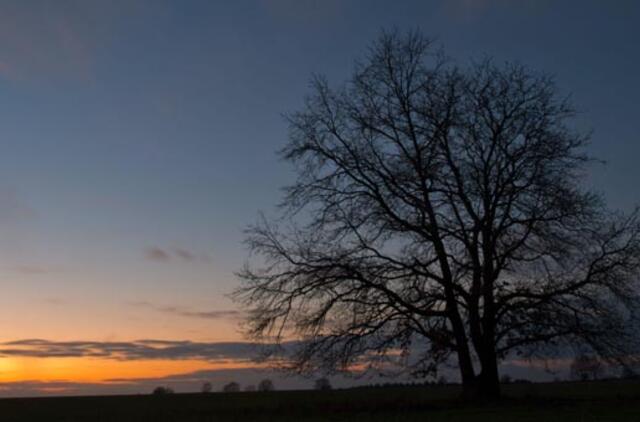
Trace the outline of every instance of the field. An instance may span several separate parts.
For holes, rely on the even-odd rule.
[[[601,381],[597,382],[533,384],[512,384],[503,386],[507,397],[500,403],[483,405],[464,403],[456,399],[459,391],[457,386],[365,388],[322,392],[310,391],[288,391],[265,393],[178,394],[163,396],[142,396],[75,397],[0,399],[0,422],[25,421],[138,421],[170,422],[213,421],[397,421],[409,422],[516,421],[552,422],[557,421],[640,421],[640,381]]]

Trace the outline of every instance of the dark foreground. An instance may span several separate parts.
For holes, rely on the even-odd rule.
[[[536,384],[511,384],[503,387],[508,398],[499,403],[483,405],[459,402],[456,398],[459,392],[457,386],[368,388],[322,392],[308,391],[289,391],[266,393],[249,393],[179,394],[164,396],[125,396],[9,399],[0,400],[0,422],[25,421],[164,421],[168,422],[213,421],[417,421],[425,422],[438,421],[529,421],[542,422],[565,421],[640,421],[640,381],[601,381],[599,382]]]

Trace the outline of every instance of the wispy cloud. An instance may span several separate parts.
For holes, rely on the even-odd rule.
[[[264,10],[273,17],[288,22],[297,22],[309,25],[320,25],[330,20],[335,23],[336,19],[340,19],[344,10],[347,5],[343,2],[338,0],[325,0],[321,1],[309,0],[304,1],[298,0],[261,0],[260,3]]]
[[[49,274],[55,272],[55,270],[51,268],[37,265],[17,265],[8,267],[6,268],[9,272],[28,275],[34,275]]]
[[[205,311],[176,306],[168,306],[158,305],[144,301],[139,301],[135,302],[130,302],[131,306],[147,308],[157,312],[183,317],[191,318],[212,319],[239,319],[245,314],[238,310],[213,310]]]
[[[67,302],[66,300],[58,297],[51,297],[43,299],[43,302],[48,305],[57,306],[65,305]]]
[[[243,385],[254,384],[266,377],[274,379],[278,388],[310,388],[309,379],[288,374],[252,362],[258,356],[262,346],[253,343],[243,342],[203,342],[160,340],[140,340],[129,342],[51,341],[36,338],[0,343],[0,357],[52,358],[77,357],[109,359],[121,361],[166,360],[200,360],[213,366],[198,370],[155,377],[123,377],[115,376],[95,382],[80,382],[68,379],[42,381],[28,380],[0,383],[0,395],[6,396],[75,395],[99,395],[149,393],[157,385],[168,385],[180,392],[197,391],[204,381],[211,382],[216,390],[231,380],[239,382]],[[569,361],[559,361],[555,372],[550,372],[548,365],[543,366],[537,361],[508,360],[501,365],[501,373],[507,373],[516,378],[523,378],[541,381],[548,381],[559,375],[565,374]],[[381,378],[375,373],[362,373],[359,377],[337,376],[332,379],[334,386],[349,386],[387,381],[390,378]],[[445,368],[444,373],[451,380],[457,380],[457,371]],[[233,367],[215,367],[216,363],[230,363],[239,363]],[[300,343],[284,343],[283,348],[296,347]],[[416,380],[401,376],[395,380],[406,382]]]
[[[18,221],[32,219],[36,214],[34,210],[27,203],[21,195],[20,196],[14,188],[0,187],[0,224],[12,224]]]
[[[0,48],[2,55],[0,66],[0,75],[5,79],[22,82],[32,80],[46,81],[57,80],[89,81],[93,79],[96,69],[96,54],[116,33],[115,29],[120,17],[131,15],[136,9],[120,2],[85,2],[77,1],[69,2],[62,8],[58,2],[12,2],[0,2]]]
[[[518,2],[514,2],[507,0],[447,0],[441,2],[445,16],[452,19],[470,22],[481,19],[493,12],[497,10],[503,11],[510,8],[529,15],[535,14],[554,6],[554,2],[547,0],[522,0]]]
[[[100,382],[78,382],[70,380],[62,380],[46,381],[30,380],[0,383],[0,394],[4,397],[44,396],[49,395],[102,395],[150,393],[156,387],[160,385],[167,385],[179,392],[198,392],[203,382],[211,382],[216,390],[220,390],[222,386],[232,380],[239,382],[243,385],[256,384],[262,379],[267,378],[274,380],[277,388],[288,389],[310,388],[312,384],[308,378],[288,376],[262,368],[225,368],[223,369],[205,369],[159,377],[137,378],[117,378],[107,379]],[[345,383],[335,382],[336,387]],[[353,384],[351,379],[348,383]]]
[[[180,248],[175,248],[174,250],[174,254],[181,259],[187,262],[192,262],[196,260],[197,256],[193,253],[187,250]]]
[[[191,263],[199,261],[206,262],[210,260],[209,256],[205,254],[200,254],[187,249],[178,247],[174,248],[167,248],[156,246],[146,248],[144,256],[149,260],[158,262],[183,261],[181,262]]]
[[[90,64],[90,58],[85,38],[79,34],[79,24],[68,14],[55,9],[51,9],[41,4],[34,7],[22,7],[18,4],[4,4],[0,7],[0,36],[2,40],[0,44],[5,52],[3,60],[2,73],[4,77],[13,80],[23,80],[42,76],[43,72],[56,75],[63,73],[67,74],[71,73],[75,76],[86,77]]]
[[[201,360],[210,362],[231,360],[238,361],[249,361],[258,356],[259,346],[253,343],[241,342],[205,342],[154,340],[140,340],[128,342],[67,341],[53,341],[41,339],[24,339],[0,344],[0,356],[9,357],[61,358],[66,357],[86,357],[121,360]]]
[[[171,260],[171,255],[162,249],[157,247],[152,247],[145,250],[145,255],[146,259],[153,261],[160,262],[167,262]]]
[[[215,390],[220,390],[222,386],[231,381],[239,382],[242,386],[255,385],[264,378],[271,378],[278,389],[300,389],[311,388],[314,383],[307,377],[297,376],[280,372],[258,367],[243,367],[241,368],[211,368],[156,377],[132,378],[112,378],[103,380],[99,382],[80,382],[69,380],[40,381],[30,380],[0,383],[0,394],[4,397],[44,396],[51,395],[110,395],[150,393],[154,388],[160,385],[169,386],[178,392],[193,392],[198,391],[204,382],[211,382]],[[417,380],[406,376],[392,379],[373,374],[361,377],[351,377],[339,375],[333,376],[331,380],[333,386],[339,388],[393,381],[404,382],[412,382]],[[511,367],[507,364],[501,367],[501,374],[504,370],[514,378],[522,378],[540,381],[551,381],[555,375],[532,367]],[[448,380],[454,381],[458,378],[455,370],[444,370]]]

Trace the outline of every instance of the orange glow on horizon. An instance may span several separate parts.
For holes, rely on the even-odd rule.
[[[97,383],[105,383],[115,379],[130,380],[149,378],[161,378],[167,376],[204,370],[238,369],[256,367],[254,363],[243,361],[227,361],[211,362],[195,360],[130,360],[124,361],[105,359],[67,357],[61,358],[5,357],[0,359],[0,383],[5,383],[25,381],[57,381]]]

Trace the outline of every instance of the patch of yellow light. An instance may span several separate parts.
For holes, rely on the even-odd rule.
[[[16,364],[15,359],[9,358],[0,358],[0,380],[5,373],[9,373],[15,370],[16,366]]]
[[[117,379],[158,378],[166,376],[203,370],[230,369],[256,366],[250,362],[234,361],[209,362],[194,360],[133,360],[123,361],[107,359],[64,357],[60,358],[5,357],[0,359],[0,382],[37,381],[101,382]]]

